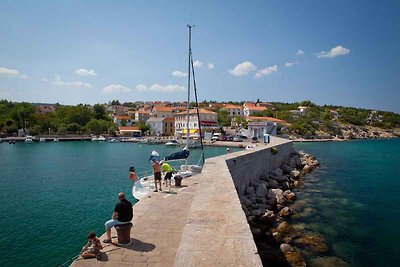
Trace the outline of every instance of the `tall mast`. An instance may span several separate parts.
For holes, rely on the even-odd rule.
[[[188,61],[188,89],[187,108],[187,123],[186,143],[186,147],[189,148],[189,138],[190,132],[189,134],[190,126],[189,128],[190,116],[190,109],[189,111],[190,105],[190,88],[191,70],[191,30],[193,26],[188,24],[187,26],[189,30],[189,42]]]

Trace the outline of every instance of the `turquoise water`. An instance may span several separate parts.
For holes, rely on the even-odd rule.
[[[327,241],[330,250],[327,254],[341,258],[352,266],[398,266],[400,259],[400,210],[399,205],[400,195],[400,138],[390,140],[376,140],[341,142],[317,143],[301,143],[295,144],[296,149],[301,149],[308,153],[315,155],[322,166],[306,177],[304,186],[298,190],[298,203],[307,202],[300,210],[302,217],[290,221],[303,227],[308,231],[319,232]],[[309,260],[317,256],[304,252]]]
[[[57,266],[69,260],[77,254],[86,241],[87,233],[92,230],[101,235],[104,231],[104,222],[110,218],[116,201],[116,194],[121,191],[125,192],[130,200],[135,201],[130,192],[132,185],[128,177],[129,166],[135,165],[138,173],[146,172],[151,175],[151,167],[147,160],[152,150],[156,150],[163,156],[176,152],[177,148],[170,148],[160,145],[143,145],[128,143],[56,142],[28,144],[20,143],[13,145],[6,143],[0,144],[0,228],[3,232],[0,236],[0,266]],[[226,153],[226,148],[206,147],[205,156],[210,157]],[[200,150],[192,150],[189,159],[189,163],[198,163],[200,156]]]

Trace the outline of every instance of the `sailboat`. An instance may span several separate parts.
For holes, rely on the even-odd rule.
[[[194,66],[191,47],[191,35],[192,25],[187,25],[189,30],[189,51],[188,74],[188,86],[187,109],[186,138],[185,147],[181,150],[167,156],[162,160],[167,162],[184,160],[185,162],[180,168],[174,176],[173,174],[172,180],[175,176],[179,176],[183,178],[195,175],[202,171],[202,166],[198,165],[188,164],[188,158],[190,154],[190,148],[201,147],[202,151],[201,156],[202,162],[204,165],[204,156],[200,118],[197,95],[197,91],[195,79]],[[197,124],[199,128],[199,142],[190,138],[190,97],[191,77],[193,77],[193,84],[196,102]],[[133,196],[139,200],[143,198],[154,188],[152,176],[147,176],[136,181],[133,186],[132,191]],[[153,151],[149,159],[150,162],[154,158],[160,160],[159,152]]]

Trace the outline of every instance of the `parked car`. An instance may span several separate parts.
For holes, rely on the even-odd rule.
[[[224,135],[220,135],[219,140],[220,141],[227,141],[227,137]]]
[[[244,135],[240,135],[241,138],[244,139],[248,139],[248,137]]]
[[[252,137],[252,143],[258,143],[258,138],[256,137]]]
[[[219,141],[220,140],[220,136],[223,134],[219,133],[214,133],[211,139],[213,141]]]
[[[242,138],[239,136],[235,136],[233,139],[234,142],[243,142]]]
[[[227,141],[233,141],[234,140],[234,136],[230,135],[227,135],[226,137]]]

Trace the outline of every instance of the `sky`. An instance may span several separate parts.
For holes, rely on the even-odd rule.
[[[336,105],[375,109],[400,113],[400,1],[306,1],[205,1],[61,1],[10,1],[0,0],[0,99],[32,102],[70,104],[89,103],[106,103],[114,99],[122,101],[185,101],[187,96],[188,36],[187,24],[195,25],[192,30],[192,48],[199,100],[236,101],[290,102],[310,100],[319,105]]]

